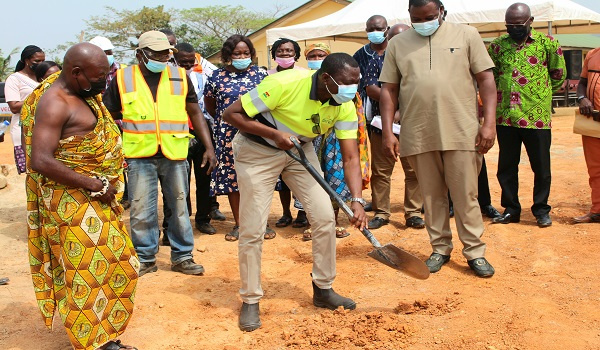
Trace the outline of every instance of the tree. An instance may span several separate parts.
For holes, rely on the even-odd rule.
[[[180,42],[184,41],[191,44],[204,55],[209,55],[215,53],[221,48],[224,41],[230,36],[234,34],[247,35],[272,22],[275,18],[277,14],[282,8],[277,5],[276,12],[271,14],[262,12],[257,12],[248,10],[241,6],[210,6],[208,7],[196,8],[180,10],[175,21],[175,32]]]
[[[8,76],[14,72],[14,68],[10,65],[11,57],[13,55],[19,52],[19,48],[15,48],[5,57],[3,57],[2,51],[0,48],[0,81],[5,81]]]
[[[171,27],[170,26],[172,16],[171,13],[163,11],[165,6],[161,5],[153,8],[144,6],[141,10],[118,10],[112,7],[106,6],[107,14],[91,17],[91,19],[86,21],[88,27],[84,34],[87,40],[97,35],[101,35],[106,37],[111,40],[116,49],[114,53],[117,59],[122,59],[130,53],[127,51],[134,49],[137,45],[137,38],[143,33],[147,31]]]

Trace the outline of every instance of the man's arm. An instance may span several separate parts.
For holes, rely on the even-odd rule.
[[[483,107],[483,124],[480,129],[476,139],[476,145],[480,154],[485,154],[494,145],[496,133],[495,122],[496,118],[497,92],[493,73],[491,69],[490,69],[477,73],[475,76],[479,89],[480,96],[482,100]]]
[[[50,96],[46,95],[40,101],[36,110],[35,123],[32,131],[31,168],[44,176],[57,182],[70,187],[79,188],[94,192],[100,191],[103,187],[102,181],[97,179],[80,174],[67,167],[61,162],[54,158],[54,154],[58,147],[62,132],[64,126],[69,119],[68,111],[69,107],[67,103],[54,95]],[[116,193],[115,187],[109,186],[109,191],[103,196],[98,198],[103,202],[110,203]]]
[[[552,90],[553,93],[557,91],[561,88],[563,83],[566,78],[566,65],[562,49],[559,43],[556,39],[550,39],[550,42],[547,54],[548,60],[548,70],[551,82]]]
[[[378,80],[380,73],[378,61],[377,59],[371,59],[369,63],[367,68],[366,73],[365,83],[367,96],[371,99],[376,101],[380,101],[380,96],[381,88],[379,84]]]
[[[209,166],[206,174],[210,174],[216,165],[216,157],[210,134],[208,127],[203,114],[197,102],[186,102],[186,110],[190,120],[194,128],[195,133],[200,139],[205,148],[205,150],[201,165],[203,168],[208,162]]]
[[[288,150],[295,147],[289,138],[294,135],[271,128],[249,117],[242,106],[241,99],[239,99],[231,105],[224,111],[223,118],[226,122],[237,128],[241,131],[260,136],[272,140],[276,143],[277,147],[283,150]]]
[[[345,182],[350,190],[352,197],[357,198],[362,198],[362,178],[360,168],[360,159],[356,139],[338,139],[342,153],[344,173]],[[355,226],[361,230],[367,225],[367,217],[361,204],[357,202],[352,202],[351,206],[354,216],[350,220]]]
[[[579,83],[577,89],[577,96],[586,96],[580,100],[579,105],[579,109],[581,114],[588,116],[592,116],[592,112],[594,108],[592,103],[586,95],[587,93],[587,89],[588,79],[580,77]]]
[[[383,83],[380,96],[380,110],[382,122],[382,133],[384,152],[387,156],[394,157],[398,161],[400,155],[399,152],[399,142],[397,137],[393,133],[393,127],[394,115],[398,108],[399,84],[395,83]]]

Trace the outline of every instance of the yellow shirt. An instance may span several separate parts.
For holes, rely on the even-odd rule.
[[[302,70],[287,70],[266,77],[257,87],[241,97],[241,102],[246,114],[264,124],[295,135],[302,141],[309,141],[319,135],[315,127],[318,122],[320,129],[320,134],[324,134],[333,127],[338,139],[357,139],[358,121],[355,108],[352,101],[347,102],[340,105],[331,99],[324,103],[320,102],[317,96],[317,75],[314,71]]]

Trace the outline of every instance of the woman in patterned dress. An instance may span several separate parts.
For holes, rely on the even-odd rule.
[[[215,131],[216,153],[218,164],[212,175],[210,195],[227,195],[235,221],[235,226],[224,238],[229,241],[236,241],[239,236],[239,204],[240,198],[234,164],[233,151],[231,142],[238,130],[223,120],[222,115],[225,109],[236,101],[239,97],[248,92],[258,85],[263,78],[267,76],[267,72],[251,63],[257,55],[251,41],[247,37],[240,35],[232,35],[225,41],[221,50],[221,60],[225,66],[214,71],[212,75],[208,80],[204,93],[204,97],[206,109],[215,119]],[[274,238],[275,232],[267,228],[265,239]]]

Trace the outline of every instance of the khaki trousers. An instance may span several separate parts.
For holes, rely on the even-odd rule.
[[[477,200],[478,190],[478,176],[482,162],[482,156],[474,151],[433,151],[407,157],[417,176],[424,201],[426,227],[429,234],[433,252],[449,256],[453,248],[451,231],[449,221],[448,189],[454,204],[456,223],[459,238],[463,244],[463,255],[469,260],[485,256],[486,245],[481,240],[484,229],[480,208]]]
[[[371,163],[372,175],[371,179],[372,193],[372,203],[375,216],[388,220],[391,216],[390,201],[391,178],[395,164],[395,160],[385,155],[382,142],[382,135],[375,132],[370,133],[371,153]],[[404,181],[405,185],[404,194],[404,203],[405,219],[415,216],[421,216],[421,209],[423,202],[416,174],[405,157],[401,157],[401,163],[405,176]]]
[[[333,209],[329,196],[312,177],[301,164],[289,157],[284,151],[261,145],[238,133],[233,140],[233,151],[240,195],[239,261],[241,283],[240,295],[243,301],[249,304],[257,303],[263,295],[261,284],[261,259],[264,234],[276,182],[280,174],[287,185],[302,203],[311,223],[313,264],[312,277],[315,284],[322,289],[330,289],[336,274],[336,254],[335,221]],[[321,169],[312,143],[305,143],[303,148],[307,158],[316,169]]]

